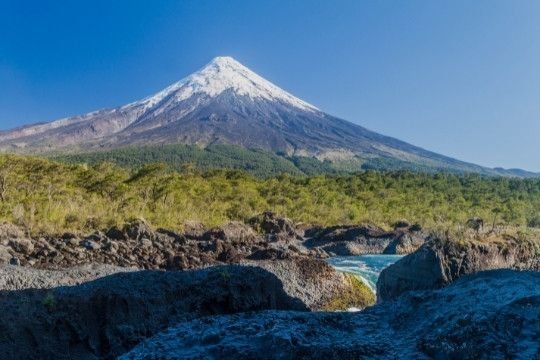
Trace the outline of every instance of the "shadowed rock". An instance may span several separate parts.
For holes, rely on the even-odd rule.
[[[167,272],[151,271],[115,274],[79,286],[37,290],[1,291],[0,306],[3,310],[0,314],[0,352],[5,359],[85,359],[112,358],[127,351],[145,338],[179,322],[202,316],[268,309],[308,310],[304,304],[286,293],[280,280],[274,275],[260,268],[245,266],[222,266],[202,270],[182,272]]]
[[[311,259],[295,259],[293,260],[247,262],[251,264],[261,267],[274,274],[282,281],[284,290],[291,296],[300,299],[310,310],[346,310],[350,308],[364,308],[375,303],[375,296],[370,288],[351,274],[345,274],[337,271],[323,260]]]
[[[510,359],[516,358],[533,359],[540,357],[540,344],[537,339],[540,332],[540,273],[499,270],[464,277],[446,288],[433,291],[408,293],[395,301],[384,302],[359,313],[310,313],[265,311],[261,313],[239,314],[196,320],[177,325],[144,342],[120,358],[124,360],[179,359],[375,359]]]
[[[178,272],[153,271],[125,272],[131,269],[99,265],[60,270],[43,270],[10,266],[0,269],[0,305],[4,311],[0,315],[0,339],[10,339],[0,342],[0,353],[7,359],[25,359],[112,358],[128,350],[142,340],[173,324],[203,316],[270,309],[307,310],[343,310],[349,307],[364,307],[375,303],[374,295],[367,286],[351,276],[337,272],[324,261],[306,258],[280,261],[261,261],[232,266],[218,266],[197,270]],[[58,286],[82,283],[78,286],[62,287]],[[84,282],[97,277],[102,277],[90,282]],[[104,275],[125,271],[109,276]]]

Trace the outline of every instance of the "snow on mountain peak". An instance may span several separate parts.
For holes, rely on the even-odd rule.
[[[232,57],[228,56],[218,56],[214,58],[213,58],[211,62],[207,65],[213,64],[217,64],[219,66],[230,66],[242,68],[244,66]]]
[[[260,99],[283,102],[296,107],[309,111],[319,111],[316,107],[294,96],[273,84],[255,73],[231,57],[225,56],[218,56],[200,70],[172,85],[160,92],[143,100],[129,105],[144,105],[145,110],[159,103],[165,98],[172,95],[176,101],[182,101],[188,99],[196,94],[204,94],[211,97],[214,97],[229,89],[234,91],[237,95],[247,96],[255,100]]]

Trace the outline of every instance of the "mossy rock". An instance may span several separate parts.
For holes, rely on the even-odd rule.
[[[324,311],[335,311],[346,310],[350,308],[364,308],[375,304],[376,300],[376,296],[369,286],[366,284],[355,275],[351,273],[344,273],[346,285],[344,290],[338,295],[329,300],[321,309]]]

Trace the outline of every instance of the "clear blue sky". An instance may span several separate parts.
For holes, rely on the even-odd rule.
[[[271,81],[326,111],[374,130],[447,155],[488,166],[519,167],[540,172],[540,0],[435,1],[338,1],[263,0],[123,1],[46,1],[0,0],[0,128],[4,129],[39,121],[46,121],[125,103],[150,94],[196,70],[218,55],[230,55]]]

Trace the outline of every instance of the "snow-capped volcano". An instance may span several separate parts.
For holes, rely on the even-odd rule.
[[[264,99],[270,101],[275,101],[282,102],[301,109],[311,111],[319,111],[316,107],[303,101],[271,83],[247,68],[231,57],[222,56],[215,58],[208,64],[200,70],[193,74],[168,87],[162,91],[145,99],[126,106],[143,105],[147,108],[151,108],[172,94],[172,100],[177,101],[187,100],[193,96],[202,94],[212,97],[218,96],[228,89],[238,95],[250,97],[253,100]]]
[[[46,123],[28,126],[0,133],[0,150],[31,153],[38,152],[59,152],[90,151],[131,146],[178,143],[205,146],[212,144],[231,144],[293,155],[314,156],[320,159],[354,159],[360,162],[380,159],[395,168],[404,163],[415,164],[424,168],[493,173],[490,169],[463,162],[427,151],[399,140],[378,134],[353,123],[328,115],[310,104],[292,95],[258,75],[230,57],[217,57],[200,70],[153,95],[120,107],[102,110]]]
[[[242,97],[246,97],[254,102],[263,100],[294,107],[304,111],[312,112],[319,111],[316,107],[292,95],[263,78],[247,68],[231,57],[222,56],[215,58],[200,70],[160,91],[153,95],[118,108],[101,110],[78,116],[58,120],[48,123],[27,126],[10,131],[0,132],[0,147],[5,148],[7,143],[11,149],[24,149],[47,150],[48,148],[66,145],[79,147],[87,142],[103,141],[110,145],[107,137],[119,133],[130,125],[140,123],[143,117],[147,124],[154,123],[148,127],[155,128],[159,126],[151,118],[161,114],[165,114],[174,108],[176,120],[195,110],[199,106],[209,102],[226,92]]]

